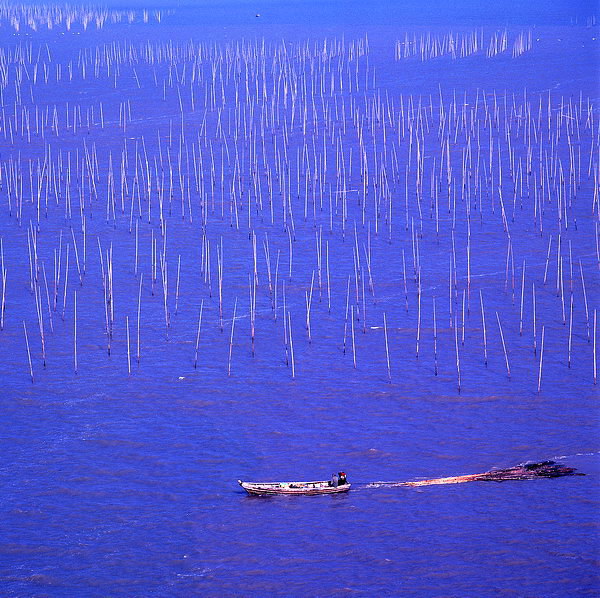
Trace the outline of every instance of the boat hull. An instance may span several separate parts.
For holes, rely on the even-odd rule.
[[[350,491],[351,484],[345,484],[337,487],[329,486],[327,481],[305,482],[293,482],[261,483],[245,482],[237,480],[241,487],[251,495],[261,496],[278,495],[313,495],[336,494]]]

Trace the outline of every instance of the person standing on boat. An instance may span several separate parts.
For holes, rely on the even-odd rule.
[[[339,478],[338,474],[333,473],[332,476],[331,480],[329,481],[329,485],[332,487],[337,487],[339,484]]]
[[[338,476],[338,484],[335,485],[343,485],[348,484],[347,477],[346,479],[346,474],[343,472],[339,472],[337,478]]]

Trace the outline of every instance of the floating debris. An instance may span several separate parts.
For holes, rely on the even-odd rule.
[[[550,478],[578,475],[586,475],[582,473],[577,473],[575,468],[564,466],[551,460],[539,462],[529,462],[508,468],[502,469],[495,469],[482,473],[458,476],[447,477],[416,481],[404,482],[391,482],[393,483],[379,482],[366,485],[371,488],[386,486],[408,486],[412,487],[445,484],[453,484],[477,481],[492,481],[499,482],[513,480],[525,480],[543,477]]]

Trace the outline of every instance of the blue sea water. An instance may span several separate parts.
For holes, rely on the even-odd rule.
[[[589,312],[599,308],[598,210],[587,162],[598,163],[598,30],[593,3],[499,3],[482,11],[479,3],[447,3],[426,10],[412,3],[188,3],[166,6],[162,21],[106,24],[103,28],[0,28],[4,50],[31,43],[36,52],[48,44],[52,65],[75,66],[75,79],[32,83],[32,98],[15,99],[12,88],[3,89],[0,219],[7,282],[5,324],[0,334],[0,594],[8,596],[332,596],[597,596],[600,586],[598,571],[598,394],[578,262],[582,260]],[[182,65],[125,65],[115,88],[109,75],[80,77],[78,57],[115,43],[182,45],[192,40],[216,49],[268,45],[289,48],[290,68],[302,81],[302,44],[348,43],[367,38],[369,50],[360,60],[361,87],[327,100],[336,135],[319,137],[323,122],[304,135],[297,112],[295,129],[283,117],[265,138],[264,160],[273,167],[286,131],[292,173],[305,140],[326,140],[334,193],[337,138],[345,120],[348,131],[342,138],[349,181],[360,186],[359,147],[350,110],[376,138],[368,155],[371,177],[381,159],[391,174],[393,160],[381,157],[383,116],[374,113],[374,98],[433,105],[441,93],[445,105],[493,101],[521,106],[526,96],[537,119],[538,102],[551,94],[554,116],[581,101],[582,184],[568,211],[570,228],[557,230],[556,196],[548,203],[543,234],[537,231],[530,199],[509,220],[515,275],[506,274],[506,234],[498,205],[485,195],[470,225],[473,252],[467,314],[461,307],[462,291],[467,292],[466,202],[461,203],[453,240],[450,212],[443,210],[439,236],[430,212],[429,178],[420,221],[413,195],[405,227],[404,181],[394,182],[394,226],[390,236],[373,203],[364,208],[353,198],[346,230],[342,228],[340,202],[330,225],[329,187],[322,207],[293,188],[294,236],[282,226],[282,199],[275,193],[277,213],[271,223],[263,178],[264,207],[238,210],[239,227],[219,187],[209,191],[205,225],[196,195],[193,222],[176,179],[173,202],[165,200],[166,242],[159,224],[157,194],[140,217],[132,175],[124,209],[108,210],[108,153],[118,176],[124,142],[129,149],[131,174],[146,147],[151,170],[159,151],[185,163],[179,130],[185,129],[185,143],[200,142],[205,118],[212,138],[203,142],[205,179],[211,178],[210,149],[214,143],[216,176],[236,184],[234,149],[252,152],[244,137],[232,141],[232,86],[227,87],[228,161],[218,131],[219,110],[205,108],[206,69],[192,110],[183,82],[184,123],[176,90],[154,85],[153,76],[183,78]],[[520,31],[532,31],[533,48],[518,58],[483,56],[394,61],[394,42],[410,37],[480,30],[486,38],[506,29],[511,44]],[[84,240],[75,181],[68,215],[64,192],[36,212],[34,176],[60,152],[89,169],[85,149],[98,157],[97,198],[84,181],[87,264],[80,284],[73,246],[76,241],[82,262]],[[549,480],[408,488],[367,488],[367,484],[473,473],[553,457],[587,475]],[[340,468],[348,473],[353,490],[342,496],[254,498],[245,495],[235,480],[325,479]],[[61,133],[29,142],[20,124],[20,106],[60,107]],[[44,368],[36,302],[30,287],[30,248],[35,233],[49,289],[39,281],[47,354]],[[561,231],[564,285],[574,289],[572,363],[568,366],[568,322],[562,321],[556,243]],[[64,319],[62,295],[49,321],[57,251],[65,264],[67,242],[71,251]],[[107,347],[104,277],[110,259],[115,319],[110,356]],[[18,162],[24,187],[22,219],[9,206],[10,168]],[[264,243],[269,242],[271,275],[280,254],[278,310],[273,314]],[[421,227],[422,321],[413,269],[415,228]],[[330,251],[331,281],[318,286],[317,239]],[[457,292],[449,318],[448,261],[454,243],[457,248]],[[250,338],[254,232],[258,266],[254,352]],[[294,375],[284,324],[282,279],[285,283],[294,349]],[[484,366],[479,291],[485,300],[490,359]],[[346,315],[348,296],[361,315],[355,322],[355,366]],[[426,172],[440,155],[434,128],[425,146]],[[80,105],[84,127],[65,129],[63,113]],[[218,247],[223,247],[223,327],[218,305]],[[526,260],[524,332],[520,334],[521,261]],[[161,269],[167,269],[170,327],[166,331]],[[537,287],[537,353],[533,352],[532,282]],[[136,359],[139,274],[142,279],[140,361]],[[438,362],[434,373],[433,298],[437,298]],[[537,393],[542,323],[546,334],[541,390]],[[465,140],[453,145],[455,176],[459,177]],[[391,383],[388,379],[382,314],[388,325]],[[508,377],[496,314],[503,327],[511,369]],[[197,368],[193,365],[200,305],[203,311]],[[306,302],[312,291],[311,343],[305,326]],[[252,180],[247,155],[238,159],[248,189]],[[367,294],[354,277],[357,247]],[[30,377],[23,323],[29,332],[34,382]],[[132,117],[125,132],[118,125],[128,100]],[[570,157],[563,132],[560,159],[566,172]],[[593,129],[585,128],[588,97],[596,120]],[[407,158],[407,138],[397,144],[402,170]],[[75,292],[77,296],[77,373],[74,369]],[[408,272],[408,311],[403,286],[403,250]],[[460,347],[461,387],[458,392],[455,343]],[[153,284],[153,259],[167,248]],[[139,273],[135,272],[136,224],[139,228]],[[88,107],[95,107],[94,125],[84,126]],[[503,166],[508,169],[508,149],[500,135]],[[370,293],[366,256],[370,256],[374,290]],[[98,103],[102,102],[106,127],[99,127]],[[207,251],[211,265],[210,285],[203,259]],[[550,266],[545,258],[550,234],[552,238]],[[417,330],[421,331],[419,357],[415,356]]]

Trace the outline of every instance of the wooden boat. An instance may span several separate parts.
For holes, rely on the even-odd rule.
[[[347,492],[351,487],[351,483],[335,486],[330,486],[328,480],[322,481],[296,482],[283,482],[263,483],[245,482],[238,480],[239,485],[246,490],[249,494],[254,495],[307,495],[330,494]]]

